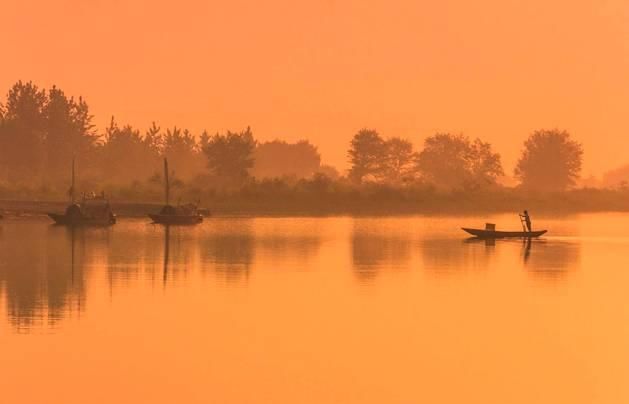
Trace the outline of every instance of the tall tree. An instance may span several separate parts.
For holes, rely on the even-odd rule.
[[[386,153],[386,157],[384,161],[384,175],[387,182],[395,184],[399,184],[413,177],[415,170],[415,163],[416,155],[413,149],[412,143],[408,140],[397,137],[389,138],[385,143]]]
[[[349,173],[349,178],[356,183],[360,183],[368,179],[380,179],[383,174],[383,167],[387,155],[385,142],[376,130],[362,129],[353,137],[348,154],[351,166]]]
[[[95,131],[87,103],[82,99],[67,98],[63,91],[54,86],[48,93],[48,100],[44,108],[45,122],[46,171],[46,178],[55,180],[68,177],[69,163],[75,155],[80,165],[84,167],[93,160],[93,152],[99,137]]]
[[[447,133],[439,133],[426,139],[424,143],[424,148],[419,154],[417,160],[417,168],[425,180],[442,188],[450,189],[476,187],[485,185],[494,184],[499,176],[504,175],[499,155],[493,152],[490,145],[479,140],[472,141],[464,135],[454,135]]]
[[[44,165],[45,151],[44,147],[46,122],[44,110],[47,99],[46,93],[31,82],[24,83],[19,81],[9,90],[6,103],[4,107],[2,123],[0,127],[0,165],[4,167],[6,178],[11,182],[31,182],[40,178]]]
[[[580,175],[582,165],[583,151],[582,146],[579,142],[572,140],[570,134],[564,130],[553,129],[553,130],[537,130],[525,141],[523,151],[515,169],[515,176],[520,180],[523,187],[533,189],[548,191],[558,191],[567,189],[575,184]]]
[[[163,155],[168,158],[174,171],[178,174],[178,179],[186,178],[190,178],[198,174],[203,170],[205,161],[197,147],[196,139],[187,129],[183,130],[176,127],[167,130],[163,140]]]
[[[254,160],[253,153],[256,146],[256,143],[251,130],[248,126],[246,130],[238,133],[229,131],[223,135],[217,133],[208,139],[204,148],[204,152],[207,158],[208,167],[213,174],[225,185],[240,185],[243,181],[249,177],[249,170],[254,166]]]
[[[102,166],[106,181],[118,183],[128,183],[134,180],[143,180],[147,179],[161,167],[159,150],[157,149],[141,135],[139,130],[135,129],[131,126],[127,125],[121,128],[116,123],[113,116],[111,122],[105,133],[105,141],[101,148],[102,158]]]

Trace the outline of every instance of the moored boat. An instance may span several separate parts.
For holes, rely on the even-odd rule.
[[[84,195],[81,203],[73,203],[67,207],[63,214],[55,213],[48,213],[48,216],[54,220],[56,224],[76,226],[85,225],[106,226],[116,224],[116,217],[111,208],[108,200],[102,195],[97,196],[89,195]]]
[[[169,225],[191,225],[201,223],[204,217],[200,212],[197,204],[192,203],[174,206],[169,204],[170,194],[170,190],[168,166],[168,162],[166,158],[164,160],[165,197],[165,204],[159,212],[155,214],[147,214],[155,223]]]
[[[99,196],[94,193],[83,194],[82,199],[80,203],[75,202],[75,175],[74,158],[72,164],[72,185],[70,189],[70,193],[71,203],[66,209],[64,213],[48,213],[49,217],[54,220],[56,224],[74,226],[85,225],[108,226],[116,223],[116,217],[112,210],[108,200],[103,191]]]

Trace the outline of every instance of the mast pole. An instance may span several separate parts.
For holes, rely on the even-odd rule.
[[[165,188],[165,204],[169,206],[169,182],[168,165],[167,158],[164,158],[164,168]]]

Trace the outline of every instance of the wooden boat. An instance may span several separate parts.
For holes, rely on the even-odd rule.
[[[93,193],[83,194],[82,199],[80,203],[75,202],[75,173],[74,160],[73,158],[72,169],[72,185],[70,191],[71,202],[63,214],[57,213],[48,213],[49,217],[54,220],[56,224],[74,226],[85,225],[108,226],[116,223],[116,217],[112,210],[108,200],[105,197],[104,192],[99,195]]]
[[[547,230],[533,231],[500,231],[488,229],[481,229],[461,228],[466,232],[476,237],[481,238],[536,238],[541,236],[547,232]]]
[[[174,206],[169,204],[169,176],[167,159],[165,157],[164,162],[165,194],[165,204],[158,214],[148,214],[155,224],[156,223],[168,225],[191,225],[201,223],[203,220],[203,215],[200,213],[197,205],[192,203],[183,205]]]

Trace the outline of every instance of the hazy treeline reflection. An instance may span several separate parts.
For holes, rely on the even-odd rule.
[[[91,237],[82,229],[71,229],[49,226],[43,226],[39,223],[26,223],[11,228],[10,235],[5,231],[0,232],[0,289],[5,297],[9,320],[18,328],[28,328],[34,325],[53,325],[70,312],[79,312],[84,310],[86,297],[86,286],[93,250],[93,243],[85,239],[93,238],[98,239],[99,235]]]
[[[98,289],[115,298],[117,291],[142,284],[158,288],[214,279],[225,285],[247,285],[254,270],[264,275],[270,271],[291,272],[307,270],[325,254],[326,263],[332,265],[332,273],[352,272],[358,282],[376,282],[381,274],[402,272],[407,274],[419,269],[423,273],[457,275],[466,271],[483,272],[502,270],[525,271],[540,279],[557,279],[577,266],[580,258],[580,244],[547,240],[524,242],[520,240],[463,240],[459,237],[425,235],[421,228],[416,228],[417,219],[407,219],[345,218],[318,219],[314,218],[277,219],[269,218],[218,218],[199,226],[160,226],[138,220],[125,222],[109,228],[65,228],[34,220],[4,222],[0,227],[0,296],[6,303],[7,318],[16,329],[25,330],[34,327],[49,327],[66,317],[89,308],[88,283],[98,282]],[[349,269],[343,265],[345,255],[349,260]]]
[[[375,219],[354,219],[352,224],[351,241],[351,253],[353,268],[357,277],[362,280],[368,280],[372,279],[384,268],[403,268],[407,266],[412,254],[411,247],[411,236],[402,231],[398,228],[382,228]]]

